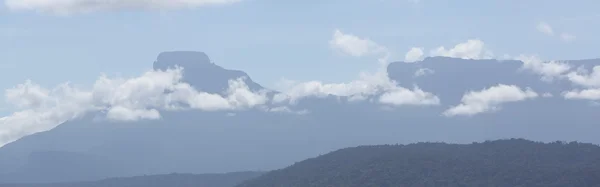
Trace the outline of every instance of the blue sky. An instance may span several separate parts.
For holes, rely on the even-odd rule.
[[[244,70],[257,82],[271,87],[282,78],[304,81],[319,80],[326,82],[341,82],[355,79],[359,71],[376,69],[377,57],[371,56],[356,58],[332,52],[329,42],[335,29],[374,41],[390,50],[392,56],[389,60],[403,60],[406,52],[412,47],[424,47],[426,52],[439,46],[451,47],[469,39],[479,39],[497,55],[537,54],[544,59],[582,59],[598,57],[598,49],[600,25],[599,1],[589,0],[570,1],[548,0],[512,0],[492,1],[470,0],[459,1],[441,0],[326,0],[300,1],[244,0],[237,3],[184,9],[176,9],[159,11],[140,9],[107,10],[60,15],[34,10],[12,10],[3,3],[0,13],[0,69],[2,76],[0,80],[0,89],[8,89],[29,79],[46,87],[52,87],[60,83],[69,82],[84,86],[92,84],[101,74],[131,76],[137,75],[151,68],[153,62],[159,52],[175,50],[205,51],[214,62],[224,67]],[[552,37],[538,29],[539,23],[546,23],[552,30]],[[562,32],[576,37],[568,42],[560,38]],[[0,115],[10,112],[4,103],[0,102]]]

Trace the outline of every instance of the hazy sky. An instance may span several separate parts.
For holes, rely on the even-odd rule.
[[[150,69],[159,51],[190,50],[206,52],[214,62],[224,67],[244,70],[257,82],[272,88],[282,78],[302,81],[315,80],[334,82],[353,80],[359,71],[376,69],[377,55],[343,55],[332,50],[331,40],[337,30],[349,35],[353,35],[373,41],[389,50],[391,61],[405,59],[405,54],[413,47],[423,48],[426,57],[430,51],[440,46],[451,48],[470,39],[481,41],[497,57],[507,55],[536,54],[545,59],[581,59],[598,57],[600,25],[599,0],[564,1],[560,0],[504,0],[492,1],[470,0],[459,1],[451,0],[323,0],[301,1],[261,0],[223,0],[223,3],[203,4],[203,0],[191,1],[155,1],[154,4],[142,1],[122,0],[103,5],[95,0],[4,0],[0,8],[0,90],[8,89],[29,79],[45,87],[53,87],[66,81],[88,88],[101,74],[133,76]],[[0,101],[0,117],[11,111],[5,103]]]

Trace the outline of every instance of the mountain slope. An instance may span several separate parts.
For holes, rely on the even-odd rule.
[[[432,92],[442,98],[439,106],[396,106],[380,104],[376,96],[363,101],[353,102],[336,96],[307,98],[299,100],[297,104],[287,106],[295,110],[308,110],[305,115],[281,112],[265,112],[259,109],[213,112],[196,110],[176,111],[160,111],[162,119],[125,122],[101,120],[103,113],[90,113],[83,117],[68,121],[49,131],[28,136],[0,148],[0,182],[62,182],[169,173],[217,173],[279,169],[299,160],[346,147],[398,143],[409,143],[421,141],[466,142],[518,137],[539,141],[572,140],[600,143],[597,108],[586,101],[573,101],[562,98],[559,91],[571,90],[574,86],[562,79],[551,83],[540,80],[540,76],[527,71],[521,71],[522,61],[470,60],[440,57],[434,57],[415,63],[396,62],[389,65],[388,72],[390,78],[409,88],[416,84],[425,91]],[[154,63],[154,69],[178,66],[184,67],[184,80],[199,90],[221,93],[229,80],[248,75],[241,71],[225,69],[211,62],[203,52],[162,52]],[[554,97],[544,97],[501,105],[496,111],[471,116],[446,117],[441,115],[444,110],[459,104],[463,94],[470,90],[480,90],[499,83],[513,84],[523,87],[529,87],[541,93],[551,91]],[[43,162],[36,162],[35,155],[40,153],[58,153],[92,161],[86,167],[95,169],[92,173],[81,172],[86,168],[54,156]],[[422,68],[434,69],[434,74],[416,77],[413,73]],[[575,67],[585,63],[587,67],[600,64],[600,59],[573,62]],[[253,91],[264,88],[248,77],[245,81]],[[64,172],[53,172],[59,166]]]
[[[60,183],[46,184],[0,184],[0,187],[167,187],[171,186],[182,187],[232,187],[244,181],[260,176],[263,172],[235,172],[237,173],[215,174],[179,174],[159,175],[143,176],[124,178],[114,178],[97,181],[85,182]]]
[[[309,187],[313,186],[376,187],[409,186],[562,186],[600,186],[600,147],[590,144],[574,143],[562,143],[558,142],[545,144],[519,139],[483,142],[466,145],[435,143],[421,143],[406,145],[396,145],[364,146],[339,150],[325,155],[303,161],[284,169],[273,171],[255,179],[245,182],[237,187]]]

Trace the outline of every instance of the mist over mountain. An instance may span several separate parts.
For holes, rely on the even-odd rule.
[[[171,67],[183,67],[183,81],[199,91],[227,95],[227,105],[248,106],[243,110],[180,110],[158,109],[160,118],[119,121],[106,119],[108,111],[95,111],[66,122],[51,130],[27,136],[0,148],[0,182],[55,182],[95,180],[106,178],[171,173],[207,173],[279,169],[301,160],[341,148],[369,144],[408,143],[422,141],[467,142],[516,137],[542,141],[566,140],[600,143],[597,133],[597,108],[589,101],[564,99],[563,92],[582,88],[565,78],[539,71],[538,65],[525,66],[525,61],[472,60],[443,57],[431,57],[415,63],[393,62],[386,68],[389,78],[405,88],[417,87],[439,97],[439,105],[406,105],[405,99],[414,95],[386,95],[400,97],[397,105],[381,102],[386,93],[380,92],[357,99],[352,97],[329,95],[305,96],[292,103],[268,101],[255,103],[246,91],[231,93],[232,80],[240,79],[251,92],[261,92],[271,99],[281,92],[267,89],[252,80],[248,74],[238,70],[227,70],[211,62],[207,55],[201,52],[162,52],[154,63],[154,70],[165,70]],[[582,65],[590,71],[593,66],[600,65],[600,58],[583,61],[568,61],[573,71]],[[483,92],[464,99],[470,91],[481,91],[491,88],[509,93],[507,97],[490,92]],[[198,104],[198,108],[218,108],[220,103],[207,106],[185,100],[187,105]],[[173,96],[186,96],[186,91]],[[449,109],[459,105],[457,110]]]

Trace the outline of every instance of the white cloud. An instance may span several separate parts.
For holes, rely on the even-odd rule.
[[[350,34],[344,33],[338,29],[336,29],[333,34],[332,38],[329,42],[329,44],[333,49],[346,54],[357,57],[368,55],[376,54],[387,53],[387,49],[372,41],[368,39],[364,39],[354,35]]]
[[[528,88],[526,89],[522,89],[515,85],[508,85],[501,84],[479,91],[471,91],[467,93],[463,96],[459,105],[452,107],[444,112],[443,115],[448,116],[452,116],[463,115],[470,116],[481,113],[491,111],[498,110],[501,104],[509,102],[515,102],[524,100],[531,99],[538,97],[538,94],[532,90]]]
[[[470,39],[463,43],[459,43],[450,49],[446,49],[443,45],[431,51],[431,56],[442,56],[455,58],[470,59],[483,59],[492,58],[493,56],[492,52],[485,49],[485,45],[483,41],[475,39]]]
[[[582,86],[592,88],[600,88],[600,66],[594,66],[591,73],[589,73],[582,67],[579,68],[578,71],[567,74],[567,78],[573,83]]]
[[[556,32],[548,23],[544,22],[541,22],[537,24],[536,29],[540,32],[548,36],[554,36]],[[576,36],[572,34],[564,32],[557,36],[557,37],[561,39],[562,41],[567,42],[571,42],[575,40],[576,38]]]
[[[242,109],[252,108],[255,106],[262,105],[268,102],[269,98],[268,99],[266,95],[266,91],[262,91],[257,93],[252,92],[249,88],[245,83],[246,77],[242,77],[237,79],[228,81],[229,85],[227,92],[227,100],[231,107],[229,108]]]
[[[563,93],[564,98],[567,99],[593,100],[600,100],[600,66],[594,66],[591,73],[589,72],[581,66],[577,71],[569,73],[566,77],[573,83],[580,86],[588,88],[583,90],[579,90],[577,89]]]
[[[423,48],[412,47],[406,54],[405,57],[405,62],[413,62],[421,60],[424,54],[423,49]]]
[[[45,89],[30,81],[26,82],[6,91],[6,100],[22,110],[11,115],[0,118],[0,146],[24,136],[38,132],[49,130],[63,122],[77,117],[89,111],[106,111],[107,119],[122,121],[132,121],[144,119],[156,119],[160,118],[159,110],[167,110],[196,109],[208,111],[225,110],[238,110],[251,108],[265,104],[269,100],[264,92],[252,93],[244,82],[244,77],[229,81],[229,87],[225,96],[217,94],[197,91],[188,84],[181,82],[182,74],[182,68],[163,71],[149,71],[138,77],[128,79],[101,77],[96,81],[92,89],[87,91],[78,89],[68,84],[63,84],[51,90]]]
[[[183,108],[188,107],[195,109],[199,109],[207,111],[211,111],[226,110],[231,108],[231,106],[227,99],[218,94],[202,92],[197,91],[188,84],[177,84],[173,92],[165,96],[166,101],[167,105],[167,109],[179,109]],[[183,104],[185,106],[180,106]]]
[[[412,90],[400,87],[392,89],[380,96],[379,101],[380,103],[394,105],[440,105],[440,99],[432,93],[422,91],[421,89],[415,86],[416,87]]]
[[[92,97],[91,94],[83,92],[74,88],[67,84],[60,85],[56,89],[50,90],[44,89],[30,81],[26,82],[6,91],[6,99],[10,101],[18,101],[13,103],[22,111],[15,112],[8,116],[0,117],[0,147],[21,137],[35,133],[52,129],[57,125],[67,120],[72,119],[80,115],[89,110],[89,105]]]
[[[297,82],[293,81],[285,80],[278,84],[282,93],[274,96],[273,101],[274,103],[288,102],[292,104],[296,103],[300,99],[312,96],[320,97],[331,96],[343,96],[348,97],[350,101],[362,101],[374,96],[381,94],[385,95],[384,100],[387,104],[408,105],[431,105],[432,102],[440,99],[431,93],[425,92],[419,89],[412,90],[404,88],[398,86],[396,82],[389,79],[386,69],[388,64],[389,51],[384,47],[379,45],[374,42],[367,39],[362,39],[356,36],[345,34],[338,30],[336,30],[330,43],[334,50],[340,50],[353,56],[362,56],[366,54],[381,54],[382,56],[379,60],[380,68],[374,73],[361,72],[358,79],[344,83],[324,83],[320,81]],[[412,97],[406,98],[393,97],[398,95]]]
[[[566,42],[571,42],[575,40],[576,38],[577,37],[573,35],[568,33],[562,33],[560,36],[561,39]]]
[[[278,103],[288,101],[293,104],[297,102],[299,99],[311,96],[322,97],[331,95],[334,96],[348,96],[350,101],[359,101],[366,100],[367,98],[382,94],[379,99],[379,103],[394,105],[435,105],[439,104],[439,98],[433,94],[428,92],[425,92],[417,87],[412,90],[398,86],[394,81],[389,80],[386,74],[378,73],[372,74],[362,73],[360,79],[348,82],[349,83],[323,83],[319,81],[311,81],[297,84],[279,94],[274,97],[273,102]]]
[[[323,97],[330,95],[339,96],[371,96],[376,94],[381,91],[394,87],[394,83],[387,78],[387,74],[378,73],[373,74],[361,73],[359,79],[351,81],[347,83],[324,83],[320,81],[312,81],[297,83],[290,86],[281,93],[275,96],[274,102],[281,102],[287,100],[294,104],[299,99],[310,96]]]
[[[545,22],[541,22],[537,24],[536,29],[541,32],[549,36],[553,36],[554,34],[553,28],[548,24]]]
[[[576,90],[566,92],[563,94],[564,98],[568,99],[577,100],[600,100],[600,88],[595,88],[597,89]]]
[[[50,91],[43,88],[38,85],[33,84],[31,80],[27,80],[24,84],[18,84],[15,88],[7,89],[5,94],[6,96],[6,100],[9,104],[13,104],[19,108],[40,107],[48,100],[48,95]]]
[[[169,9],[173,9],[194,8],[211,5],[231,4],[232,3],[240,2],[242,0],[5,0],[5,5],[12,10],[30,10],[42,12],[47,12],[57,14],[65,14],[80,13],[100,11],[105,11],[133,9],[156,9],[160,10]]]
[[[362,39],[356,36],[344,34],[337,29],[334,33],[333,39],[330,42],[335,50],[340,50],[357,57],[373,53],[383,55],[378,60],[380,66],[376,72],[372,73],[361,72],[358,79],[344,83],[324,83],[320,81],[297,82],[286,80],[279,84],[281,93],[273,97],[273,102],[277,103],[286,102],[293,104],[300,99],[312,96],[321,97],[330,96],[342,96],[349,97],[349,101],[362,101],[375,96],[382,94],[386,96],[383,100],[388,104],[405,105],[431,105],[432,101],[439,100],[439,98],[431,93],[425,92],[419,89],[412,90],[399,87],[395,81],[389,79],[386,69],[388,64],[389,52],[385,47],[379,45],[374,42],[367,39]],[[408,98],[393,97],[398,95],[412,97]]]
[[[552,81],[555,77],[559,77],[567,72],[571,69],[570,65],[562,62],[552,61],[545,62],[538,57],[534,55],[521,55],[515,58],[523,62],[523,68],[531,71],[542,76],[542,80],[548,81]]]
[[[414,76],[417,77],[425,76],[427,75],[434,74],[435,72],[434,70],[427,68],[421,68],[416,71],[415,72]]]

